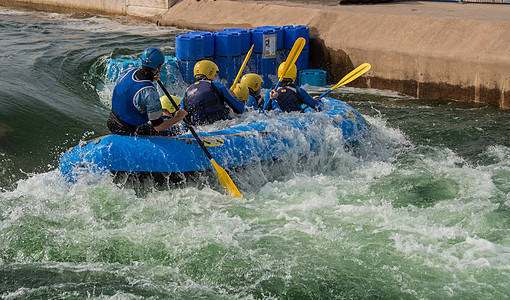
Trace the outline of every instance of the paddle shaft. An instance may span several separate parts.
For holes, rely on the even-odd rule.
[[[242,74],[243,71],[252,53],[254,46],[255,45],[252,45],[244,60],[242,65],[235,79],[231,88],[233,91],[235,87]]]
[[[324,97],[327,95],[337,88],[348,83],[349,83],[365,73],[370,70],[371,66],[369,63],[363,63],[355,69],[346,75],[333,87],[318,97],[320,98]]]
[[[190,121],[186,118],[183,119],[183,120],[194,137],[197,141],[204,152],[209,159],[210,160],[214,159],[213,158],[212,156],[206,148],[202,141],[197,134],[194,129],[191,125]],[[180,109],[174,101],[169,93],[160,80],[158,78],[157,82],[174,107],[177,112]]]

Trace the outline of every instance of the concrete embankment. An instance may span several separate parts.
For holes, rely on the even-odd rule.
[[[351,86],[393,90],[420,98],[447,99],[470,102],[485,102],[507,110],[510,106],[510,6],[494,4],[465,4],[438,2],[393,2],[377,5],[361,5],[347,6],[314,4],[282,1],[186,0],[177,1],[137,0],[107,1],[93,0],[86,1],[70,0],[0,0],[0,4],[16,3],[47,4],[85,9],[145,18],[163,26],[215,31],[230,27],[249,28],[265,25],[278,25],[298,24],[310,26],[310,67],[328,70],[328,82],[334,83],[359,64],[369,62],[373,67],[364,77],[351,82]]]

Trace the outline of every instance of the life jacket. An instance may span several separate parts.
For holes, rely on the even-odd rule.
[[[281,110],[285,112],[298,111],[302,111],[301,105],[304,104],[302,97],[298,92],[294,84],[290,84],[285,86],[279,87],[277,91],[278,92],[278,96],[276,100]]]
[[[198,124],[211,123],[217,120],[224,119],[228,119],[229,114],[229,110],[224,103],[224,96],[220,94],[215,85],[209,80],[199,80],[188,87],[185,93],[183,101],[183,107],[188,113],[189,118],[193,124]]]
[[[125,74],[118,82],[114,89],[112,99],[112,108],[115,114],[117,114],[119,118],[129,124],[136,126],[146,123],[149,121],[147,114],[139,111],[134,104],[136,95],[142,90],[148,88],[155,88],[153,84],[150,80],[137,80],[134,75],[137,69],[132,69]]]

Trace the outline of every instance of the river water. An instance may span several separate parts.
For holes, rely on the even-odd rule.
[[[489,106],[417,99],[389,92],[341,87],[331,94],[358,109],[371,125],[371,136],[362,142],[362,156],[339,146],[306,158],[291,158],[282,165],[257,166],[234,175],[243,188],[244,199],[231,199],[217,186],[185,186],[177,188],[148,188],[142,193],[134,188],[113,183],[109,176],[69,184],[61,178],[56,168],[61,154],[82,140],[105,134],[111,89],[105,78],[106,61],[111,58],[135,58],[148,46],[159,46],[168,56],[174,53],[174,37],[180,30],[137,23],[121,18],[110,18],[88,15],[65,15],[0,8],[0,190],[0,299],[396,299],[504,299],[510,297],[510,113]],[[171,88],[178,92],[184,86],[182,82]],[[319,94],[326,89],[310,89],[310,93]]]

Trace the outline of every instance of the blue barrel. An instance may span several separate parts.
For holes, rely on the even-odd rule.
[[[195,82],[194,73],[194,67],[198,60],[178,60],[177,63],[179,67],[179,71],[184,81],[190,84]]]
[[[241,36],[241,55],[247,54],[248,52],[251,47],[250,32],[248,29],[234,28],[228,28],[223,30],[223,31],[232,32],[236,32],[240,34]]]
[[[215,55],[214,50],[214,43],[215,39],[213,33],[208,31],[193,31],[186,33],[188,34],[201,35],[204,39],[204,57],[209,60],[212,60],[213,56]]]
[[[277,49],[284,49],[284,31],[282,27],[278,26],[260,26],[255,29],[257,29],[266,30],[264,29],[274,30],[277,36]]]
[[[301,25],[293,26],[295,25],[286,25],[288,26],[283,26],[284,36],[284,49],[286,49],[290,50],[298,38],[303,37],[306,41],[304,48],[305,49],[309,49],[309,29],[307,26]]]
[[[275,30],[271,28],[262,28],[256,27],[258,28],[254,28],[250,29],[250,38],[251,42],[254,46],[253,52],[257,53],[261,53],[263,52],[264,44],[263,35],[272,34],[277,34]]]
[[[240,33],[236,32],[226,31],[219,31],[214,33],[215,43],[215,47],[214,49],[215,53],[215,57],[226,57],[241,56],[241,41],[242,41]]]
[[[300,70],[299,73],[299,85],[303,85],[307,84],[313,86],[325,86],[326,84],[326,71],[318,69],[306,69],[304,70]]]
[[[239,63],[241,56],[232,57],[230,56],[216,56],[215,58],[215,62],[219,69],[218,77],[226,79],[231,79],[235,78],[240,67],[240,63]]]
[[[176,58],[180,60],[202,60],[205,58],[204,51],[204,46],[205,40],[203,36],[195,34],[185,33],[187,34],[180,34],[175,36],[175,50]]]
[[[252,57],[255,63],[255,66],[258,74],[276,74],[277,68],[276,59],[272,59],[262,58],[262,54],[260,53],[252,53]]]
[[[308,69],[309,61],[309,49],[303,49],[300,54],[295,64],[298,70]]]

